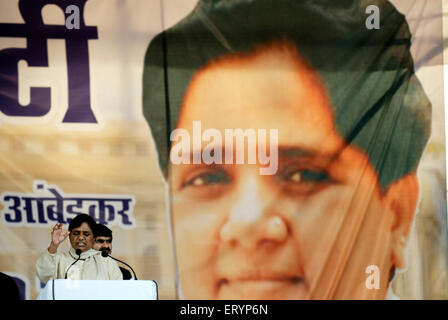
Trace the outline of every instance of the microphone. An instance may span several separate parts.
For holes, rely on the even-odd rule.
[[[114,260],[115,260],[122,263],[130,268],[134,275],[135,280],[139,280],[138,279],[135,272],[131,266],[124,262],[120,260],[115,258],[110,255],[105,251],[101,251],[101,255],[104,257],[108,257],[108,256]]]
[[[68,272],[73,265],[80,260],[81,256],[81,251],[82,253],[81,249],[76,249],[76,251],[75,251],[78,256],[78,259],[76,260],[70,265],[65,274],[65,278],[63,279],[67,279]]]

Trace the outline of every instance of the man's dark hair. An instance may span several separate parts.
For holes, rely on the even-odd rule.
[[[95,232],[97,223],[95,221],[90,215],[84,214],[80,214],[71,220],[71,221],[69,225],[68,230],[71,232],[74,228],[78,228],[82,223],[86,222],[89,226],[92,231],[94,237],[95,236],[96,236]]]
[[[101,224],[97,224],[96,226],[95,237],[110,237],[112,241],[112,230],[105,226],[106,225]]]
[[[414,65],[410,50],[411,36],[405,17],[387,0],[200,0],[192,12],[176,25],[156,36],[149,46],[146,54],[143,77],[143,113],[148,123],[158,151],[159,164],[166,177],[169,162],[170,134],[176,127],[186,88],[197,71],[212,61],[225,55],[245,53],[275,40],[287,40],[294,43],[302,57],[318,72],[327,90],[332,105],[337,132],[345,139],[346,143],[355,145],[364,151],[378,174],[379,185],[383,191],[393,182],[408,174],[415,172],[430,134],[431,105],[414,71]],[[368,30],[365,24],[368,17],[365,11],[368,5],[376,5],[380,11],[380,29]]]

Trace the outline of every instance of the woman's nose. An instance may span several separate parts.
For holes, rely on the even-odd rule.
[[[275,205],[275,197],[267,190],[263,190],[260,186],[256,178],[246,180],[244,185],[240,190],[236,201],[231,208],[228,218],[221,228],[220,233],[221,240],[229,243],[232,245],[240,245],[246,247],[253,247],[265,242],[281,243],[287,238],[288,234],[287,222],[276,212]]]

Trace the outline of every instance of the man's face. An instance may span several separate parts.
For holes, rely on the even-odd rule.
[[[109,254],[111,254],[112,248],[112,237],[98,236],[99,237],[95,237],[95,240],[92,248],[98,251],[105,251]]]
[[[232,58],[212,64],[195,76],[187,91],[177,127],[185,129],[193,136],[192,121],[201,120],[202,130],[215,128],[224,136],[224,129],[278,129],[278,144],[279,160],[277,173],[273,175],[259,175],[259,164],[187,164],[171,165],[170,180],[173,198],[173,220],[181,288],[186,299],[353,299],[384,298],[388,284],[389,273],[395,261],[401,258],[394,248],[396,216],[380,192],[375,171],[362,151],[351,145],[346,146],[335,130],[331,106],[321,81],[312,70],[304,66],[294,53],[280,53],[276,49],[251,56]],[[376,265],[380,271],[380,289],[366,289],[366,267]]]
[[[93,244],[93,233],[89,225],[85,222],[83,222],[79,227],[75,228],[72,229],[69,236],[71,245],[75,250],[77,249],[81,249],[82,253],[92,248]]]

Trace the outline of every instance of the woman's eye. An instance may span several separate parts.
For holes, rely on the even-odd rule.
[[[296,169],[292,170],[285,170],[281,175],[282,179],[294,183],[323,183],[328,182],[331,180],[328,175],[328,174],[322,171],[305,169]]]
[[[290,181],[298,183],[302,180],[302,176],[300,172],[298,171],[290,175],[289,180]]]
[[[294,196],[301,195],[305,196],[310,195],[324,189],[335,182],[328,173],[321,169],[314,169],[304,168],[298,165],[290,165],[292,166],[287,166],[279,172],[278,178],[280,181],[283,191]]]
[[[198,187],[217,184],[226,184],[230,182],[230,176],[226,173],[222,171],[215,171],[211,172],[205,172],[194,176],[194,177],[187,179],[187,181],[182,185],[185,186],[189,186]]]
[[[303,170],[301,174],[303,180],[305,181],[322,183],[325,182],[329,182],[330,180],[328,174],[322,171],[304,170]]]

